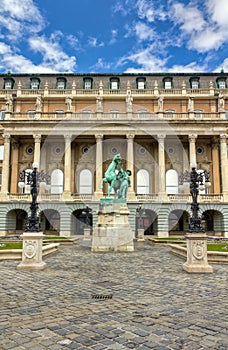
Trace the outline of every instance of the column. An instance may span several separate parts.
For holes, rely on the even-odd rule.
[[[129,199],[134,199],[135,195],[134,186],[134,139],[135,135],[131,134],[127,134],[126,136],[127,140],[127,169],[131,171],[131,175],[130,178],[131,184],[129,188],[128,189],[128,196],[130,196]]]
[[[99,134],[97,135],[95,135],[96,141],[96,179],[95,196],[98,196],[96,197],[101,198],[103,194],[103,192],[101,188],[100,187],[103,176],[103,135]]]
[[[1,193],[1,197],[6,197],[8,193],[9,189],[9,178],[10,172],[9,174],[10,164],[10,135],[5,134],[3,135],[4,141],[4,153],[2,171],[2,184]]]
[[[12,145],[12,154],[11,165],[12,169],[11,174],[11,181],[10,192],[13,193],[17,193],[18,191],[18,167],[19,149],[19,145],[17,142],[13,142]]]
[[[72,135],[64,135],[65,141],[65,152],[64,175],[64,191],[63,195],[64,199],[69,199],[71,195],[71,143]]]
[[[212,141],[212,175],[213,175],[211,180],[214,194],[220,194],[221,189],[220,185],[220,181],[219,162],[219,150],[218,139],[216,138],[215,137]]]
[[[220,134],[220,162],[221,168],[220,166],[221,172],[222,191],[222,192],[224,196],[224,201],[226,196],[227,199],[228,197],[228,173],[227,154],[227,144],[226,142],[227,136],[226,134],[222,134],[221,136]]]
[[[41,139],[41,135],[34,135],[34,145],[35,143],[34,152],[34,162],[38,163],[40,167],[40,149]]]
[[[166,135],[158,135],[158,155],[159,175],[159,195],[161,198],[165,196],[166,196],[165,177],[165,149],[164,145],[165,143],[165,139]]]
[[[193,134],[192,134],[190,135],[189,136],[189,157],[190,167],[197,166],[196,155],[196,143],[197,135]]]

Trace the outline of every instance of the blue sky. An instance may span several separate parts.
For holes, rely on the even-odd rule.
[[[223,69],[228,72],[228,0],[82,0],[0,0],[0,73],[5,73],[9,70],[14,73],[45,73],[62,72],[85,73],[95,72],[99,73],[130,72],[217,72]]]

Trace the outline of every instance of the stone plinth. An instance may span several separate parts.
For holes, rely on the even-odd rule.
[[[118,252],[127,252],[134,251],[133,237],[133,233],[128,220],[129,212],[128,208],[125,202],[123,203],[114,200],[104,201],[103,203],[101,198],[100,206],[98,214],[98,219],[97,224],[94,230],[92,240],[92,252],[109,252],[113,251]]]
[[[46,263],[42,261],[42,250],[43,236],[44,238],[43,232],[24,232],[22,236],[23,240],[22,259],[22,261],[17,267],[18,270],[42,270],[46,267]]]
[[[84,235],[83,240],[91,240],[91,229],[89,228],[84,228]]]
[[[144,229],[138,229],[137,232],[137,241],[141,242],[139,241],[145,241],[144,236]]]
[[[213,268],[208,264],[207,257],[207,235],[204,233],[191,233],[193,234],[188,234],[186,235],[187,245],[187,260],[183,265],[183,269],[188,272],[191,273],[211,273],[213,272]]]

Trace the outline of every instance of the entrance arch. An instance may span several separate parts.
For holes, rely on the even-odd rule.
[[[60,228],[60,215],[58,211],[53,209],[45,209],[45,210],[41,212],[40,216],[41,220],[41,227],[44,233],[47,234],[54,235],[59,234]]]
[[[152,210],[148,209],[143,209],[143,211],[141,217],[137,215],[136,216],[136,226],[135,224],[136,230],[136,235],[137,237],[138,229],[143,228],[144,230],[144,234],[147,235],[154,235],[157,230],[157,213]]]
[[[212,210],[207,210],[202,213],[202,215],[203,227],[206,233],[210,235],[214,235],[223,234],[224,230],[224,221],[222,213],[216,210]]]
[[[25,229],[27,219],[28,215],[26,211],[21,209],[12,209],[14,210],[10,210],[7,214],[7,224],[8,234],[22,234]]]
[[[78,209],[73,212],[72,215],[72,230],[71,230],[73,235],[83,235],[84,233],[84,228],[89,228],[91,229],[93,225],[93,217],[91,211],[89,212],[87,212],[87,208],[81,208],[83,209]]]
[[[171,211],[169,214],[168,221],[169,233],[174,234],[180,234],[186,232],[188,229],[189,215],[187,211],[184,211],[180,209],[178,209]]]

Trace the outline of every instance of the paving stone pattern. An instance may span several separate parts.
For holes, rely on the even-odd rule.
[[[135,251],[130,253],[91,253],[89,248],[78,241],[73,246],[60,246],[59,252],[46,258],[47,269],[39,272],[17,271],[15,268],[18,262],[1,262],[0,311],[0,350],[47,350],[74,349],[85,350],[89,349],[100,350],[106,349],[119,350],[135,349],[178,350],[206,350],[211,349],[228,350],[227,287],[227,265],[214,265],[214,274],[187,274],[182,268],[183,261],[171,254],[168,247],[159,247],[137,242]],[[112,298],[100,299],[91,298],[94,295],[112,295]]]

